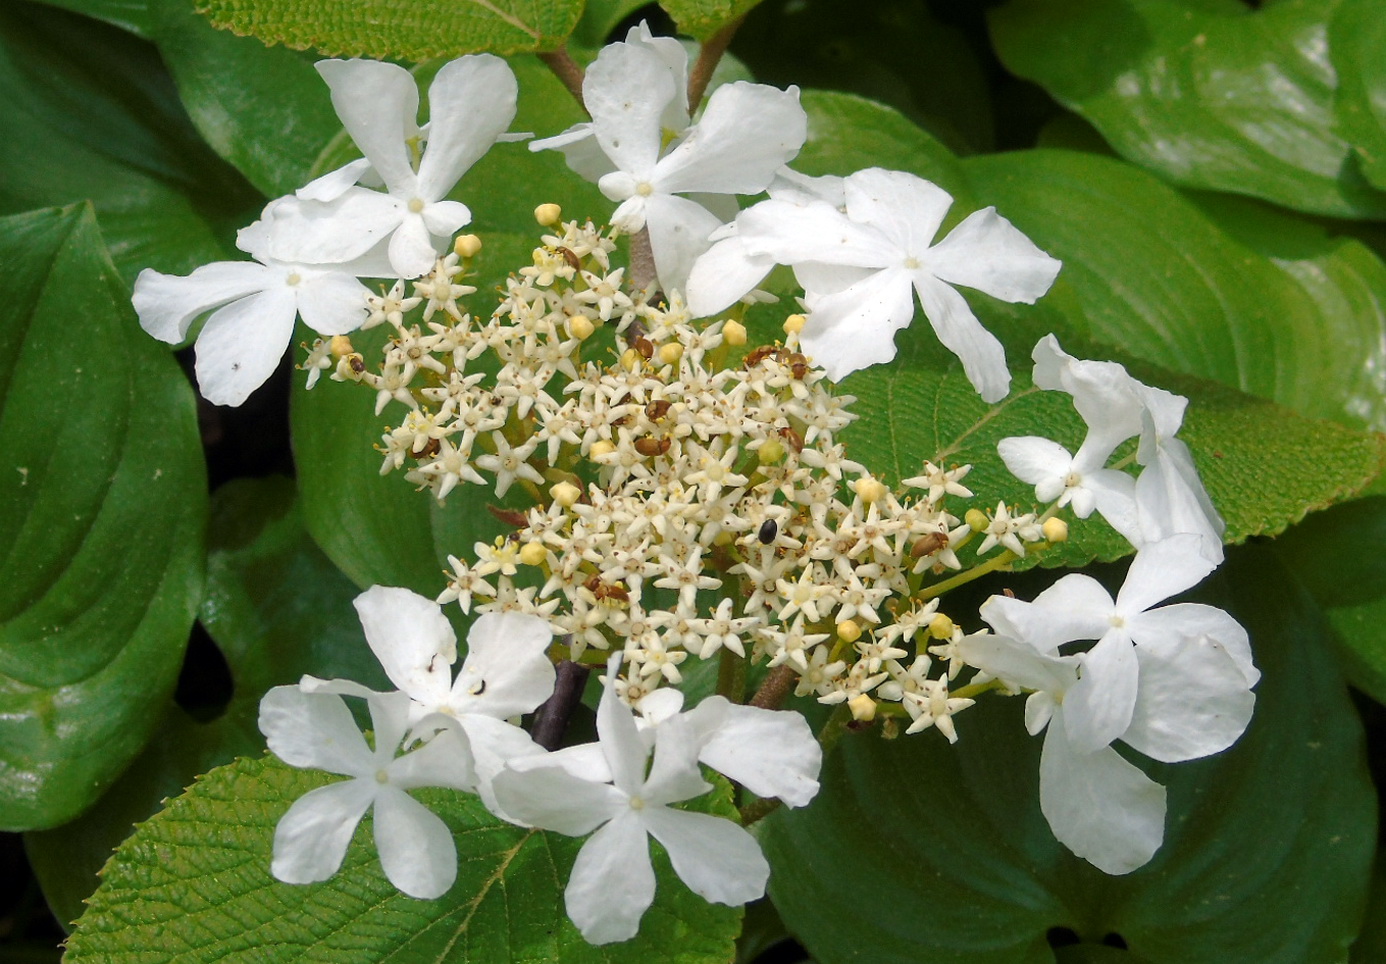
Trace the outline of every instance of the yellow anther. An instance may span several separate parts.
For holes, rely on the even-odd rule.
[[[628,371],[635,372],[640,366],[642,361],[642,357],[638,351],[632,347],[624,351],[620,357],[620,365]]]
[[[547,227],[557,224],[561,220],[562,212],[561,206],[555,203],[545,203],[535,207],[534,216],[539,225]]]

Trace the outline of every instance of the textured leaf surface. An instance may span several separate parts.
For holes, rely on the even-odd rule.
[[[673,17],[680,31],[701,40],[705,40],[724,27],[742,17],[762,0],[660,0],[660,6]]]
[[[1036,800],[1039,741],[1024,734],[1019,703],[976,706],[958,718],[961,741],[952,747],[932,734],[883,742],[870,735],[846,740],[826,770],[824,790],[811,808],[774,814],[762,839],[776,867],[771,893],[786,922],[821,964],[857,961],[945,964],[1037,964],[1057,960],[1046,939],[1049,928],[1069,928],[1097,953],[1106,935],[1118,934],[1130,950],[1126,957],[1156,964],[1225,964],[1228,960],[1286,963],[1343,960],[1361,919],[1376,830],[1374,794],[1364,764],[1360,725],[1331,661],[1321,658],[1327,629],[1313,604],[1262,551],[1249,549],[1230,552],[1225,577],[1201,599],[1228,607],[1249,630],[1262,676],[1253,724],[1234,748],[1208,760],[1145,768],[1170,789],[1165,844],[1148,866],[1124,877],[1107,877],[1068,853],[1050,837]],[[841,926],[843,919],[870,919],[872,944],[866,952],[858,930]],[[823,894],[834,895],[834,914],[823,914]],[[888,854],[890,860],[863,861],[862,854]]]
[[[458,881],[444,897],[426,902],[403,896],[383,877],[365,820],[339,872],[328,882],[301,887],[279,883],[268,875],[273,829],[292,799],[335,779],[316,771],[298,771],[267,758],[240,760],[211,772],[142,827],[103,871],[103,882],[71,940],[66,960],[107,964],[220,961],[241,957],[258,961],[407,962],[555,962],[589,964],[659,960],[682,964],[710,964],[731,959],[741,910],[707,904],[678,883],[663,856],[657,858],[658,892],[637,939],[600,948],[587,945],[564,915],[561,891],[582,841],[500,823],[474,798],[449,791],[421,790],[415,795],[443,818],[452,831],[460,856]],[[726,791],[706,799],[712,812],[726,815],[730,806]]]
[[[209,0],[201,7],[215,25],[296,49],[313,49],[329,55],[420,61],[484,51],[500,54],[556,50],[572,31],[582,10],[581,0]]]
[[[1041,84],[1062,103],[1091,121],[1121,155],[1181,184],[1253,195],[1299,210],[1339,216],[1374,218],[1386,213],[1386,196],[1370,186],[1353,163],[1351,145],[1335,130],[1334,97],[1338,81],[1328,55],[1328,22],[1339,0],[1270,0],[1254,9],[1236,0],[1014,0],[991,15],[998,54],[1012,71]]]
[[[170,355],[139,330],[126,289],[109,261],[89,206],[0,218],[0,300],[8,307],[0,328],[0,644],[0,826],[17,829],[51,826],[73,818],[98,797],[143,746],[173,686],[201,588],[206,496],[192,391]]]
[[[1331,62],[1339,81],[1338,95],[1335,102],[1337,133],[1352,145],[1364,175],[1376,188],[1386,190],[1386,59],[1381,53],[1386,46],[1386,18],[1376,0],[1341,0],[1330,24],[1329,37]]]

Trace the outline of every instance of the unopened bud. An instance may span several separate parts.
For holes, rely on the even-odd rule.
[[[964,519],[965,523],[975,532],[981,532],[986,530],[990,525],[990,519],[984,511],[974,508],[968,510],[965,514]]]
[[[684,352],[684,345],[675,342],[671,342],[660,346],[658,350],[659,361],[663,364],[668,365],[672,365],[677,364]]]
[[[774,464],[779,462],[785,457],[785,446],[776,439],[772,438],[762,443],[756,451],[757,457],[760,464]]]
[[[862,722],[870,722],[875,719],[877,703],[869,694],[861,693],[849,700],[848,705],[855,720]]]
[[[584,316],[580,315],[574,315],[568,321],[568,329],[571,335],[580,341],[584,341],[594,333],[595,327],[591,320]]]
[[[541,542],[532,541],[525,544],[520,550],[519,558],[522,563],[529,566],[539,566],[547,560],[547,550]]]
[[[640,366],[643,358],[635,348],[629,348],[624,351],[620,357],[620,364],[625,370],[633,372],[637,370]]]
[[[797,334],[801,332],[805,326],[807,319],[803,314],[793,314],[788,316],[783,324],[783,329],[786,334]]]
[[[837,624],[836,628],[837,636],[842,640],[849,643],[855,643],[862,635],[862,628],[855,620],[847,619]]]
[[[599,459],[612,453],[617,450],[615,444],[607,440],[599,440],[590,447],[589,454],[592,459]]]
[[[534,211],[535,220],[542,226],[551,226],[559,223],[562,215],[561,206],[555,203],[545,203],[536,207]]]
[[[955,628],[954,622],[946,614],[936,613],[928,625],[928,632],[931,637],[937,639],[947,639],[951,637]]]
[[[722,330],[723,340],[730,346],[738,347],[747,344],[747,331],[744,325],[734,320],[729,320],[724,323]]]
[[[887,493],[887,487],[878,480],[869,476],[864,476],[857,479],[853,484],[853,489],[864,502],[869,504],[883,499]]]
[[[1069,527],[1066,521],[1057,517],[1053,517],[1043,522],[1042,531],[1046,540],[1051,543],[1057,543],[1066,541],[1068,537]]]
[[[454,251],[460,258],[467,259],[475,257],[482,248],[482,240],[474,234],[459,235],[454,242]]]
[[[340,359],[351,354],[354,350],[350,339],[347,335],[339,334],[332,337],[329,344],[331,353],[334,357]]]
[[[556,503],[566,508],[570,507],[577,503],[581,496],[581,490],[575,485],[564,480],[554,485],[549,489],[549,493]]]

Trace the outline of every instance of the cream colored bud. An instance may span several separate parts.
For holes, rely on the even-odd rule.
[[[458,235],[454,243],[454,251],[460,258],[467,259],[475,257],[480,251],[482,247],[482,240],[475,234]]]
[[[350,339],[347,335],[339,334],[332,337],[329,344],[331,353],[334,357],[340,359],[353,353],[354,349]]]
[[[786,334],[797,334],[801,332],[805,326],[807,319],[803,314],[793,314],[788,316],[783,324],[783,329]]]
[[[672,365],[677,364],[684,352],[684,345],[674,342],[670,342],[660,346],[658,350],[658,358],[661,363],[667,365]]]
[[[556,503],[566,508],[570,507],[578,502],[582,494],[579,487],[565,480],[554,485],[549,489],[549,493]]]
[[[1057,543],[1067,541],[1069,530],[1068,522],[1060,518],[1054,517],[1045,521],[1042,526],[1042,531],[1046,540],[1051,543]]]
[[[951,637],[955,628],[954,622],[946,614],[936,613],[928,625],[928,632],[931,637],[937,639],[947,639]]]
[[[520,550],[519,557],[521,563],[530,566],[540,566],[547,560],[547,550],[541,542],[532,541],[525,544]]]
[[[635,372],[641,365],[642,357],[636,349],[629,348],[624,351],[620,357],[620,363],[621,367],[628,371]]]
[[[857,479],[853,484],[853,489],[864,502],[870,504],[885,498],[887,491],[886,486],[878,480],[869,476],[864,476]]]
[[[974,508],[968,510],[965,514],[964,519],[965,523],[975,532],[981,532],[986,530],[990,525],[990,519],[984,511]]]
[[[598,459],[610,454],[616,450],[616,445],[608,440],[599,440],[592,445],[589,451],[590,458]]]
[[[734,320],[727,320],[722,329],[723,340],[729,345],[736,347],[745,345],[747,341],[747,331],[744,325]]]
[[[877,705],[875,701],[869,694],[861,693],[849,700],[848,705],[855,720],[862,722],[869,722],[875,719]]]
[[[774,464],[779,462],[785,457],[785,446],[776,439],[772,438],[762,443],[756,451],[757,457],[760,464]]]
[[[848,619],[836,624],[836,630],[837,636],[842,640],[849,643],[853,643],[862,637],[862,628],[855,620]]]
[[[594,333],[595,327],[591,320],[584,316],[580,315],[575,315],[570,318],[567,323],[569,332],[572,336],[580,341],[584,341]]]
[[[555,203],[544,203],[536,207],[534,211],[535,220],[542,226],[548,227],[557,224],[561,220],[562,214],[561,206]]]

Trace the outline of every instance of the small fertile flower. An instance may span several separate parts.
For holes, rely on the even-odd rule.
[[[1136,554],[1116,600],[1091,576],[1075,573],[1062,578],[1030,602],[994,595],[982,606],[981,615],[997,633],[1029,642],[1037,651],[1055,656],[1067,642],[1097,640],[1083,656],[1082,678],[1066,695],[1068,734],[1076,747],[1087,752],[1107,745],[1129,729],[1138,700],[1140,665],[1137,652],[1148,646],[1167,652],[1177,639],[1205,637],[1216,642],[1241,668],[1244,687],[1252,686],[1260,676],[1253,664],[1247,633],[1229,614],[1210,605],[1187,603],[1155,608],[1158,603],[1195,585],[1215,568],[1202,550],[1199,536],[1184,534],[1147,545]]]
[[[408,725],[409,698],[401,693],[378,694],[351,685],[343,689],[367,696],[374,734],[375,749],[367,745],[341,695],[326,684],[311,694],[295,686],[273,687],[261,701],[259,725],[270,749],[289,766],[320,769],[352,778],[310,791],[292,805],[276,826],[271,873],[286,883],[308,883],[325,880],[338,870],[359,821],[373,807],[375,842],[386,877],[401,891],[416,898],[435,898],[447,891],[456,877],[456,853],[452,835],[442,820],[406,793],[408,789],[430,786],[470,790],[475,778],[467,738],[451,730],[412,752],[396,757]]]
[[[619,203],[610,224],[630,234],[647,228],[659,281],[667,289],[682,289],[694,260],[708,247],[710,235],[724,219],[685,194],[712,195],[756,194],[765,189],[778,169],[797,154],[807,135],[807,120],[794,87],[784,90],[743,82],[727,84],[715,90],[697,124],[666,133],[671,107],[685,97],[681,78],[662,50],[644,41],[608,44],[584,75],[583,100],[592,117],[591,124],[530,145],[532,150],[564,148],[575,171],[596,180],[604,196]],[[574,154],[572,146],[591,137],[610,165],[604,173],[589,151]]]
[[[678,877],[707,901],[737,906],[762,896],[770,868],[751,835],[731,821],[706,814],[674,809],[669,805],[703,795],[712,788],[702,778],[697,765],[698,738],[691,723],[681,718],[668,719],[656,729],[653,759],[629,708],[620,701],[615,688],[619,656],[609,664],[607,684],[597,711],[597,726],[605,772],[580,776],[541,757],[517,760],[496,778],[493,789],[507,816],[527,824],[577,837],[596,831],[581,849],[565,891],[566,909],[587,941],[600,945],[629,939],[637,933],[642,916],[655,897],[656,882],[647,846],[651,835],[665,847]]]
[[[737,242],[746,254],[793,266],[812,312],[799,338],[805,350],[836,381],[856,370],[891,360],[895,354],[894,335],[914,318],[916,296],[940,341],[962,361],[967,377],[986,401],[999,401],[1010,389],[1002,344],[984,329],[953,285],[971,287],[1004,301],[1032,303],[1048,290],[1061,267],[990,207],[970,215],[937,245],[932,242],[953,200],[949,194],[935,185],[909,173],[870,168],[844,178],[844,209],[823,201],[770,199],[743,211],[737,218]],[[731,303],[744,292],[722,291],[723,280],[700,273],[690,286],[693,303]]]
[[[484,54],[462,57],[441,67],[429,89],[430,120],[425,131],[416,124],[420,97],[411,73],[398,65],[366,60],[326,60],[316,65],[331,89],[333,105],[364,159],[317,179],[275,212],[272,253],[277,257],[321,263],[347,262],[386,242],[389,260],[399,278],[416,278],[430,271],[452,234],[472,219],[467,205],[446,198],[462,175],[499,139],[515,116],[518,87],[510,67],[497,56]],[[367,176],[383,185],[381,192],[356,183]]]
[[[346,264],[324,265],[279,260],[268,254],[268,222],[280,201],[266,207],[263,219],[240,231],[237,244],[256,261],[219,262],[202,266],[183,278],[144,268],[136,280],[132,300],[142,327],[152,336],[173,345],[183,341],[196,317],[212,311],[197,339],[195,371],[202,396],[217,405],[238,406],[271,375],[291,341],[296,317],[323,336],[344,334],[360,327],[367,317],[366,299],[372,292],[357,279],[392,274],[389,264],[371,255]]]

